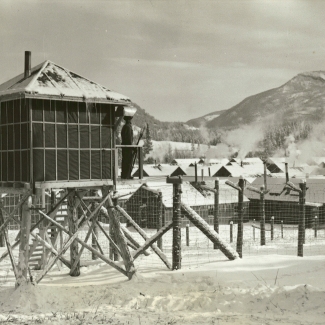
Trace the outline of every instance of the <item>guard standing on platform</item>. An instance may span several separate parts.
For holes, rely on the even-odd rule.
[[[129,147],[123,148],[122,146],[122,169],[121,178],[124,179],[132,179],[131,175],[133,166],[134,149],[132,148],[127,148]],[[121,133],[122,145],[132,145],[133,143],[133,133],[132,124],[131,119],[132,121],[132,116],[124,116],[125,123],[122,128]]]

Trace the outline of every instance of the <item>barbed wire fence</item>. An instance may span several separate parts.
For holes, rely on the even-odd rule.
[[[297,180],[292,183],[278,179],[269,184],[266,188],[258,185],[252,186],[245,184],[241,202],[237,183],[230,185],[224,182],[208,181],[191,184],[185,181],[181,186],[181,202],[192,208],[202,221],[208,224],[210,229],[216,231],[221,241],[236,251],[241,244],[242,259],[248,256],[277,254],[295,256],[324,255],[325,237],[325,192],[320,182],[308,178],[306,183]],[[114,203],[123,210],[116,209],[124,232],[128,233],[135,243],[130,248],[132,252],[144,244],[147,239],[155,235],[160,228],[173,221],[174,201],[173,185],[161,182],[149,182],[141,186],[127,200],[122,197]],[[180,218],[181,266],[188,268],[196,268],[203,264],[227,259],[224,255],[208,237],[189,220],[186,212],[181,210]],[[166,265],[150,246],[136,261],[136,267],[144,272],[148,269],[166,269]],[[164,234],[156,244],[171,265],[173,258],[173,229]],[[100,230],[97,234],[97,242],[92,242],[107,256],[111,254],[109,240]],[[19,196],[7,195],[2,198],[4,207],[10,212],[19,200]],[[15,223],[11,223],[9,229],[9,239],[12,244],[19,230]],[[110,228],[108,218],[100,213],[99,220],[101,225],[108,233]],[[91,252],[84,250],[81,258],[82,264],[93,259]],[[139,232],[130,222],[121,211],[125,212],[144,232]],[[84,240],[88,230],[87,224],[80,233],[80,238]],[[33,225],[39,220],[39,213],[32,211]],[[44,209],[48,210],[51,204],[49,195]],[[58,214],[65,217],[64,204]],[[238,238],[238,228],[242,228],[242,244],[239,232]],[[68,235],[63,233],[61,241],[67,240]],[[13,250],[16,259],[17,250]],[[21,217],[17,211],[17,218]],[[69,258],[68,252],[65,258]]]

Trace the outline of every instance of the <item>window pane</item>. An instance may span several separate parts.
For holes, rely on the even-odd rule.
[[[113,153],[109,150],[103,150],[101,151],[102,155],[102,178],[105,179],[111,179],[111,159],[112,155],[110,154]]]
[[[100,148],[100,127],[98,126],[91,126],[91,148]]]
[[[20,121],[20,101],[21,100],[17,99],[13,101],[13,115],[14,121],[12,122],[16,123],[19,123]]]
[[[69,138],[68,136],[69,144],[69,148],[78,148],[78,126],[76,125],[69,125],[68,128],[68,132]]]
[[[67,150],[57,150],[57,166],[58,180],[67,180],[68,178],[68,167],[67,154]]]
[[[14,143],[14,132],[13,125],[8,125],[8,150],[13,150],[14,148],[13,149]]]
[[[78,102],[77,102],[72,101],[68,103],[68,123],[78,123]]]
[[[21,124],[21,148],[23,149],[27,149],[28,147],[29,140],[28,125],[26,124]]]
[[[7,102],[1,102],[1,124],[5,124],[9,123],[6,121],[8,121],[7,116]]]
[[[56,179],[56,163],[55,150],[45,150],[45,180],[47,181],[51,181]]]
[[[44,151],[41,149],[34,149],[33,152],[33,175],[34,181],[43,181],[44,179]]]
[[[89,148],[89,128],[88,126],[80,125],[80,148]]]
[[[43,100],[37,99],[32,99],[31,104],[32,102],[32,115],[33,121],[43,121]]]
[[[13,123],[13,101],[8,101],[7,104],[7,111],[8,123]]]
[[[66,108],[66,102],[60,101],[56,101],[56,118],[58,123],[67,123]]]
[[[66,125],[58,124],[57,127],[57,147],[60,148],[67,148],[67,127]]]
[[[78,180],[79,178],[79,155],[78,150],[70,150],[69,153],[69,180]]]
[[[20,124],[14,124],[14,137],[15,145],[15,149],[20,149]]]
[[[80,178],[83,179],[90,179],[90,154],[89,150],[81,150],[80,153]]]
[[[92,150],[91,153],[91,179],[99,179],[101,178],[101,174],[100,157],[100,151],[98,150]]]
[[[45,124],[45,147],[55,147],[55,125],[53,124]]]
[[[86,103],[79,103],[79,123],[88,123],[88,111],[86,105]]]
[[[33,147],[38,147],[42,148],[44,147],[43,140],[43,124],[41,123],[33,123]]]
[[[55,105],[52,101],[48,100],[44,100],[44,118],[46,122],[55,122]]]

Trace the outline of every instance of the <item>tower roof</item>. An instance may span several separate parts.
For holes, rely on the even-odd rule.
[[[25,78],[23,73],[0,85],[0,98],[9,96],[16,97],[20,97],[59,98],[65,98],[68,100],[91,100],[103,102],[120,103],[126,104],[131,102],[129,98],[123,95],[110,90],[103,86],[66,69],[48,60],[32,68],[29,77]]]

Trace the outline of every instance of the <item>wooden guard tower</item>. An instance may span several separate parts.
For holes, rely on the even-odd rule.
[[[78,244],[89,249],[86,243],[80,241],[77,236],[78,231],[83,223],[92,224],[96,228],[96,214],[106,206],[112,227],[116,234],[116,247],[125,261],[125,270],[120,271],[130,277],[133,271],[133,263],[122,235],[112,207],[111,191],[117,181],[117,148],[115,144],[115,132],[124,115],[133,115],[135,111],[131,104],[130,99],[76,74],[48,60],[31,69],[31,52],[25,52],[25,66],[24,73],[0,85],[0,126],[1,130],[0,153],[0,192],[20,195],[19,202],[12,211],[6,211],[2,205],[1,211],[4,217],[0,230],[7,237],[7,225],[13,221],[20,225],[20,236],[12,246],[7,241],[7,254],[11,257],[18,285],[28,279],[30,252],[30,235],[34,237],[33,229],[40,228],[36,239],[47,253],[48,258],[43,259],[42,267],[43,271],[37,278],[38,283],[59,258],[71,269],[70,275],[79,275],[78,265],[80,258],[78,251]],[[50,225],[69,235],[70,239],[59,250],[56,244],[58,240],[55,235],[49,238],[47,230]],[[67,205],[67,227],[56,221],[56,214],[63,202]],[[103,197],[97,197],[89,209],[89,200],[86,205],[82,197],[94,195],[100,189]],[[34,208],[40,215],[40,221],[35,225],[31,225],[31,212]],[[19,245],[19,263],[13,263],[12,248]],[[71,252],[71,261],[64,260],[63,254],[69,247]],[[45,198],[51,196],[51,208],[45,211]],[[61,197],[57,199],[53,194],[53,189],[62,189]],[[111,259],[105,261],[119,270]],[[21,217],[14,216],[19,209]],[[84,212],[80,218],[80,211]]]

